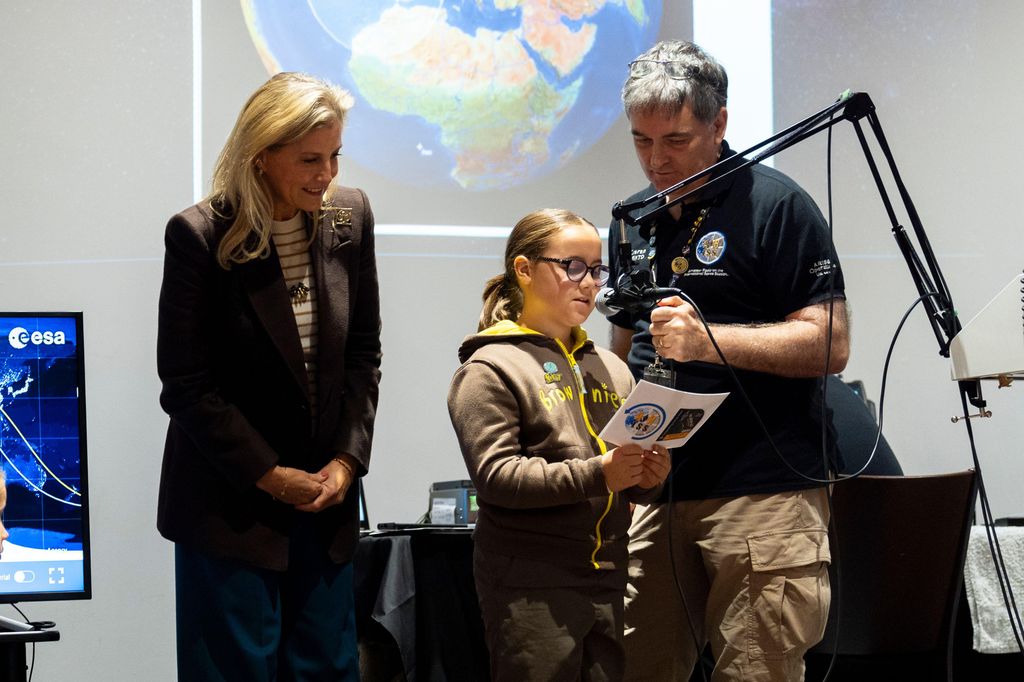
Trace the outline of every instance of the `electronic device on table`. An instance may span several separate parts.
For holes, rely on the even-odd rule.
[[[471,480],[432,482],[429,494],[429,519],[432,524],[473,524],[477,521],[478,511],[476,489]]]
[[[413,530],[440,530],[465,531],[476,523],[478,512],[477,497],[475,488],[471,480],[432,482],[429,492],[429,509],[416,523],[400,522],[378,523],[377,528],[379,532],[403,532]]]

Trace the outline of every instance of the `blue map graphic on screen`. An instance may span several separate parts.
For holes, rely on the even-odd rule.
[[[305,2],[241,0],[249,33],[268,72],[301,71],[323,77],[352,91],[358,101],[344,132],[344,154],[384,176],[411,185],[498,191],[542,177],[565,165],[600,139],[621,114],[619,94],[629,61],[653,44],[661,19],[661,0],[462,0],[309,0]]]
[[[0,456],[7,486],[7,504],[3,519],[11,535],[3,555],[6,560],[13,555],[25,556],[22,550],[82,551],[82,494],[80,488],[79,411],[76,325],[73,318],[3,318],[0,351]]]

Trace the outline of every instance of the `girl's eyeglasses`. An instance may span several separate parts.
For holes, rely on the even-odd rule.
[[[569,280],[575,282],[581,282],[589,271],[595,283],[599,286],[606,284],[610,276],[610,270],[608,266],[603,264],[588,266],[584,261],[577,258],[568,258],[564,259],[540,256],[537,260],[559,264],[564,267]]]

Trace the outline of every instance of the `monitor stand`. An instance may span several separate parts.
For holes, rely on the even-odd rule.
[[[0,680],[9,680],[13,682],[25,682],[27,669],[25,648],[26,644],[40,641],[56,641],[60,639],[60,632],[54,629],[42,630],[23,622],[0,616]]]

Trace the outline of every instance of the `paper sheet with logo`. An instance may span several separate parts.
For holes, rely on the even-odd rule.
[[[600,437],[607,442],[619,445],[634,443],[646,447],[655,443],[674,449],[684,444],[710,417],[729,394],[725,393],[701,394],[682,391],[641,380],[601,432]]]

